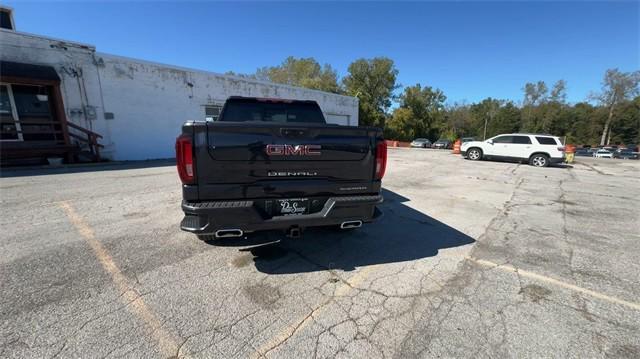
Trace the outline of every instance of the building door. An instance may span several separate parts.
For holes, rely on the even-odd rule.
[[[13,84],[4,83],[0,85],[0,120],[1,126],[0,139],[4,141],[22,141],[29,142],[33,141],[48,142],[59,142],[62,138],[60,125],[54,118],[49,100],[49,91],[46,86]]]
[[[49,90],[47,86],[19,84],[12,84],[10,87],[12,98],[15,104],[16,116],[22,131],[23,142],[59,142],[62,140],[60,124],[54,116],[49,99]]]
[[[0,84],[0,140],[5,141],[22,141],[23,137],[19,120],[18,119],[15,103],[11,89],[11,85],[7,84]]]

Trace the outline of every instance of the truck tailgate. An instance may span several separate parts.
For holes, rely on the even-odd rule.
[[[205,133],[198,134],[196,154],[197,177],[201,201],[210,198],[269,198],[304,196],[344,195],[376,192],[372,185],[375,162],[375,144],[380,130],[374,128],[307,124],[300,126],[289,124],[212,122],[207,124]]]

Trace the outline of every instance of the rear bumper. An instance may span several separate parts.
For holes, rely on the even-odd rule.
[[[550,157],[552,158],[549,158],[550,163],[555,164],[561,163],[565,161],[564,157],[558,158]]]
[[[202,235],[213,234],[218,230],[229,229],[239,229],[245,232],[250,232],[262,230],[287,229],[293,226],[300,228],[322,226],[337,225],[347,221],[354,221],[371,222],[382,214],[375,206],[383,201],[382,195],[365,195],[359,196],[330,197],[319,212],[303,215],[269,217],[256,204],[265,199],[239,201],[191,202],[183,201],[182,206],[185,216],[180,225],[182,230]]]

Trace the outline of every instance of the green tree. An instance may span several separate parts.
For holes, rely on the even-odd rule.
[[[417,131],[419,127],[415,120],[415,116],[411,110],[407,108],[396,108],[386,122],[385,133],[385,137],[387,138],[405,141],[408,141],[420,136]]]
[[[640,95],[632,100],[628,100],[620,103],[616,112],[616,119],[612,123],[611,132],[612,134],[610,142],[616,144],[636,144],[640,143]]]
[[[544,103],[548,100],[548,87],[544,81],[539,81],[536,83],[526,83],[523,89],[524,93],[522,123],[523,130],[530,132],[538,132],[542,131],[544,114],[540,107]]]
[[[547,101],[539,104],[539,111],[542,117],[539,130],[545,133],[551,133],[564,136],[567,130],[568,112],[568,107],[566,103],[566,81],[562,80],[558,80],[553,86]]]
[[[544,81],[539,81],[536,83],[526,83],[524,89],[525,96],[524,101],[524,106],[535,106],[547,100],[548,94],[548,87]]]
[[[443,126],[444,131],[448,130],[456,135],[454,137],[478,137],[479,133],[477,128],[474,127],[474,117],[472,113],[470,105],[463,103],[455,103],[448,106],[445,111],[445,122]]]
[[[589,145],[595,144],[597,140],[595,132],[593,132],[593,126],[591,126],[592,119],[595,117],[596,107],[586,102],[582,102],[576,104],[568,110],[569,116],[567,127],[567,131],[565,134],[567,137],[567,143],[572,143],[582,145],[588,144]]]
[[[337,72],[328,64],[321,65],[313,58],[296,58],[290,55],[279,66],[262,67],[257,70],[255,77],[261,80],[313,89],[340,94],[341,90],[338,84],[338,79]]]
[[[440,122],[445,118],[444,114],[446,97],[442,91],[428,86],[423,87],[419,84],[405,88],[403,92],[399,97],[400,103],[400,107],[410,110],[413,117],[412,121],[416,127],[414,131],[416,135],[429,137],[434,140],[438,135]]]
[[[393,60],[385,57],[378,57],[371,59],[359,59],[351,63],[348,68],[348,74],[344,77],[343,82],[346,93],[359,99],[359,122],[364,125],[375,125],[384,128],[387,113],[392,103],[393,93],[398,87],[396,80],[398,71],[395,67]]]
[[[485,139],[501,133],[508,133],[520,131],[521,121],[521,113],[517,106],[510,101],[488,98],[480,102],[471,106],[471,112],[474,118],[474,126],[479,137]]]
[[[566,103],[566,91],[567,85],[566,81],[561,79],[556,82],[553,86],[549,97],[550,102],[565,103]]]
[[[619,104],[639,94],[640,92],[640,71],[630,72],[621,72],[616,68],[607,70],[603,79],[601,92],[590,96],[599,101],[601,105],[608,110],[607,118],[604,124],[600,140],[600,145],[604,145],[609,144],[611,137],[611,127],[614,116],[614,112]]]

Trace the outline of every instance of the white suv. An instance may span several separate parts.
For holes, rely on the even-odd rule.
[[[559,137],[540,134],[502,134],[491,138],[485,141],[473,141],[461,143],[461,155],[471,160],[492,159],[515,161],[521,162],[525,161],[534,166],[541,167],[545,167],[552,163],[558,163],[564,161],[564,147]]]

